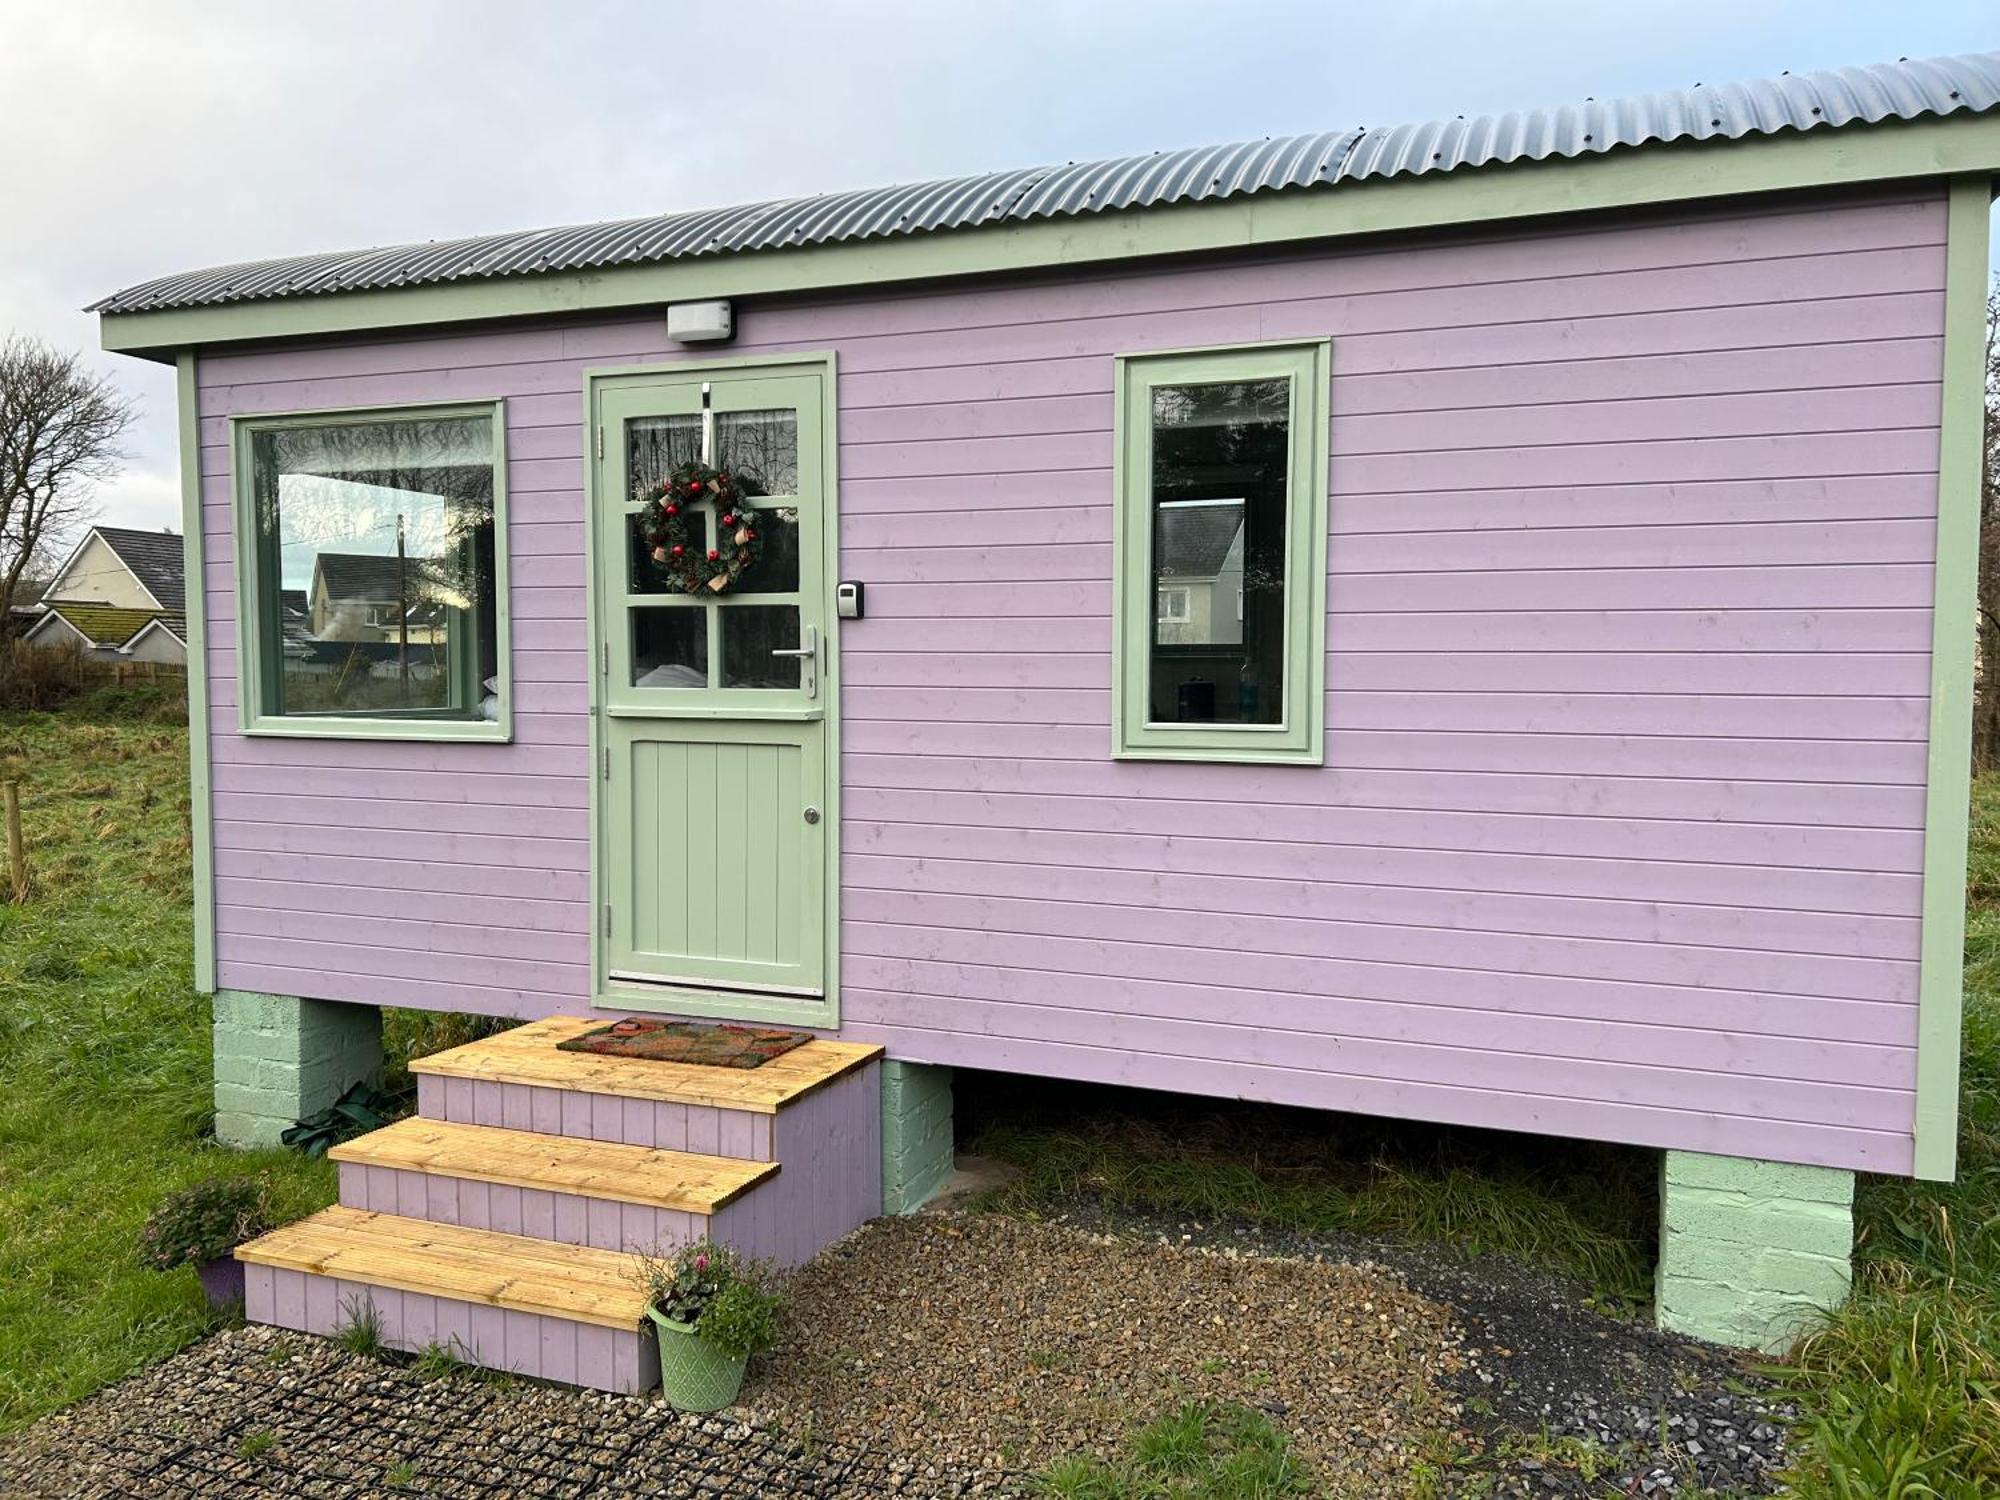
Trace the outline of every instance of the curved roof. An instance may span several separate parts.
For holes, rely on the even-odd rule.
[[[92,305],[90,311],[117,314],[664,262],[678,259],[884,238],[1280,192],[1319,191],[1368,180],[1592,155],[1677,141],[1720,140],[1993,110],[2000,102],[2000,51],[1822,71],[1554,108],[1290,137],[581,225],[236,264],[164,277],[126,288]]]

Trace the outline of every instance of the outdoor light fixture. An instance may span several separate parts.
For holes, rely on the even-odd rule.
[[[667,312],[667,330],[670,341],[687,344],[728,342],[734,336],[732,305],[726,300],[707,301],[669,305]]]

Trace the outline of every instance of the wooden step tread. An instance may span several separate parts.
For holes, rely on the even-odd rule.
[[[700,1215],[712,1213],[780,1170],[778,1164],[411,1117],[335,1147],[327,1154],[337,1161],[639,1204]]]
[[[816,1039],[752,1070],[605,1056],[559,1050],[557,1043],[607,1023],[605,1019],[562,1016],[533,1022],[411,1062],[412,1073],[525,1085],[770,1114],[881,1054],[881,1046]]]
[[[637,1278],[638,1256],[337,1206],[254,1239],[235,1250],[239,1261],[630,1331],[640,1326],[647,1297]]]

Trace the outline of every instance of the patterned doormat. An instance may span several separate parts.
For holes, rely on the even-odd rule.
[[[753,1069],[813,1039],[810,1033],[680,1021],[630,1019],[597,1028],[557,1044],[560,1049],[610,1056],[744,1069]]]

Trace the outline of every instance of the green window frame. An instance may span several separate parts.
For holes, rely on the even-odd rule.
[[[505,402],[500,398],[287,412],[231,419],[232,507],[237,583],[236,614],[239,712],[242,731],[247,735],[381,740],[505,742],[512,740],[512,687]],[[488,719],[477,712],[482,690],[478,661],[455,630],[446,647],[451,702],[445,708],[383,709],[287,714],[282,711],[281,659],[270,643],[282,639],[281,586],[276,534],[259,525],[256,500],[255,447],[259,435],[283,430],[481,416],[488,417],[492,439],[492,556],[496,717]]]
[[[1114,365],[1113,756],[1122,759],[1322,765],[1324,753],[1324,663],[1331,341],[1314,339],[1117,356]],[[1155,568],[1154,393],[1161,388],[1281,380],[1288,382],[1281,667],[1281,711],[1276,722],[1163,723],[1150,718],[1156,638],[1154,615],[1160,580]]]

